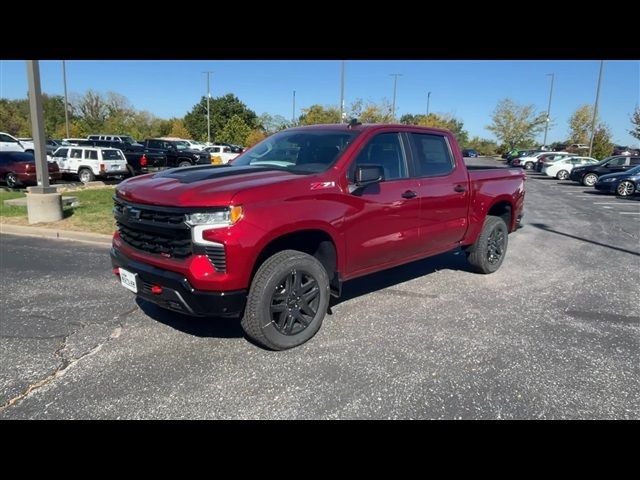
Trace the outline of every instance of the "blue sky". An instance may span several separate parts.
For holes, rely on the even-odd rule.
[[[393,93],[393,73],[399,73],[396,101],[398,117],[405,113],[422,113],[426,112],[427,92],[431,91],[430,112],[454,114],[464,122],[464,126],[472,135],[494,138],[485,128],[498,100],[508,97],[519,103],[535,105],[539,111],[547,111],[550,80],[546,73],[556,73],[551,111],[551,117],[555,124],[549,131],[548,142],[565,139],[568,133],[568,119],[577,106],[595,101],[599,61],[382,61],[346,61],[345,78],[345,100],[348,105],[356,98],[375,101],[385,98],[391,101]],[[71,60],[67,62],[67,83],[69,92],[82,93],[88,89],[104,92],[114,91],[126,96],[137,109],[147,110],[160,117],[184,116],[206,91],[206,78],[202,71],[212,70],[211,89],[213,97],[232,92],[258,114],[266,112],[292,118],[292,91],[296,90],[296,114],[300,115],[300,109],[316,103],[326,105],[339,103],[340,85],[340,61],[306,61],[298,60],[276,61],[85,61]],[[614,142],[626,145],[637,145],[638,141],[629,134],[631,113],[640,100],[640,61],[605,61],[598,116],[611,127]],[[0,61],[0,98],[25,98],[27,89],[25,61]],[[41,61],[41,78],[43,91],[50,94],[63,94],[61,61]]]

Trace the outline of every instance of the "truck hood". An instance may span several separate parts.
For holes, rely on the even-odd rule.
[[[236,166],[225,165],[217,166],[201,166],[171,169],[160,173],[134,177],[119,184],[116,190],[117,197],[136,203],[164,206],[193,207],[202,207],[228,205],[236,193],[243,190],[300,179],[301,175],[268,167]]]

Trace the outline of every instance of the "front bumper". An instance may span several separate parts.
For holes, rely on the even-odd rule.
[[[619,182],[608,182],[604,183],[596,183],[594,186],[595,189],[601,191],[611,193],[615,193],[616,191],[617,186]]]
[[[218,292],[200,291],[194,289],[186,278],[178,273],[169,271],[131,260],[112,246],[110,254],[113,268],[121,267],[137,275],[137,296],[170,310],[197,317],[217,316],[224,317],[239,317],[243,312],[246,301],[246,290]],[[162,292],[158,294],[151,293],[151,288],[155,285],[162,287]]]

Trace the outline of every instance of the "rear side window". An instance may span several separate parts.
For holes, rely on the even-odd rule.
[[[416,162],[417,176],[421,177],[430,176],[438,176],[445,175],[453,171],[455,165],[447,142],[444,136],[429,134],[411,133],[414,149],[414,155]]]
[[[121,152],[118,150],[103,150],[102,152],[103,160],[122,160],[123,158]]]
[[[97,150],[85,150],[85,159],[96,160],[98,160]]]
[[[630,165],[640,165],[640,158],[630,158]]]
[[[160,149],[158,148],[163,148],[162,142],[157,140],[149,140],[148,143],[148,147],[151,148],[155,148]]]

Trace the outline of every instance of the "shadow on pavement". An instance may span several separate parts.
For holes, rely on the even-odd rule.
[[[531,223],[527,225],[552,233],[553,233],[596,245],[636,256],[640,256],[640,253],[618,247],[613,246],[573,235],[555,230],[551,228],[545,224],[539,223]]]
[[[188,334],[203,337],[232,338],[240,338],[245,336],[245,335],[238,318],[200,317],[193,317],[164,309],[150,302],[137,298],[136,302],[142,311],[151,318],[170,327]]]
[[[343,284],[341,298],[332,298],[330,306],[334,306],[351,299],[374,292],[433,273],[440,270],[453,270],[472,271],[462,250],[456,250],[425,259],[406,264],[349,281]],[[412,292],[396,292],[402,296],[412,297],[417,295]]]

